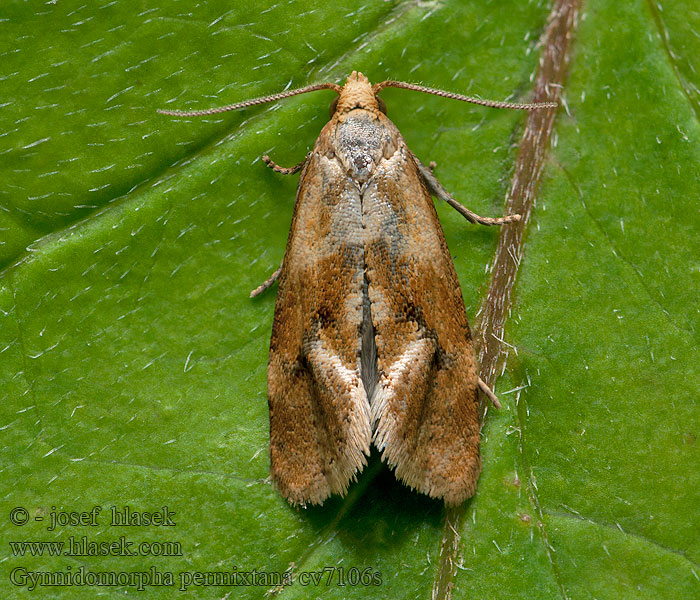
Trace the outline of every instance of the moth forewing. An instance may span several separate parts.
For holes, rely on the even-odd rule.
[[[476,360],[459,284],[433,202],[409,150],[400,135],[395,131],[396,153],[378,169],[374,179],[377,191],[366,196],[367,230],[376,233],[367,240],[365,257],[373,322],[376,333],[379,400],[371,408],[375,425],[373,441],[389,464],[396,467],[396,475],[411,487],[452,504],[460,502],[473,494],[480,469]],[[396,128],[383,116],[384,128]]]
[[[362,245],[348,232],[361,230],[360,195],[350,180],[343,180],[339,166],[324,156],[331,130],[326,125],[300,177],[295,209],[280,277],[272,333],[268,374],[268,396],[270,411],[271,474],[282,494],[295,504],[320,503],[333,493],[344,493],[356,472],[364,466],[371,442],[369,407],[361,376],[364,265]]]

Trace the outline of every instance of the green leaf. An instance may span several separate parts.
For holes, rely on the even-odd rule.
[[[322,572],[322,584],[285,586],[282,597],[428,598],[440,569],[444,509],[400,484],[375,456],[346,499],[333,498],[322,507],[296,511],[268,484],[266,364],[275,290],[251,301],[247,294],[277,269],[283,255],[297,180],[265,169],[262,153],[289,167],[303,158],[326,120],[332,93],[323,92],[204,119],[175,119],[156,114],[156,108],[209,108],[323,80],[341,82],[354,69],[374,80],[400,79],[494,99],[528,100],[549,8],[546,2],[213,2],[58,2],[6,4],[0,13],[0,79],[3,83],[0,192],[0,465],[2,483],[0,577],[6,598],[28,598],[27,572],[106,573],[173,573],[173,585],[146,585],[140,598],[172,598],[187,579],[196,598],[261,597],[275,585],[196,585],[196,572]],[[463,508],[453,598],[694,598],[700,596],[700,409],[698,212],[700,16],[692,3],[586,2],[576,34],[571,72],[528,237],[506,342],[514,346],[497,388],[505,409],[487,415],[482,449],[484,468],[476,496]],[[421,160],[438,162],[436,174],[455,197],[480,214],[500,215],[522,130],[523,114],[471,106],[403,90],[383,90],[389,114]],[[481,302],[499,232],[469,225],[448,207],[438,207],[472,320]],[[170,544],[168,556],[18,556],[8,542],[68,542],[72,540]],[[125,574],[112,585],[37,586],[33,598],[116,598],[138,590]],[[157,512],[167,505],[176,526],[110,527],[111,507]],[[50,527],[52,514],[85,513],[101,506],[96,523]],[[26,509],[30,522],[16,526],[9,515],[16,506]],[[352,583],[367,572],[382,579]]]

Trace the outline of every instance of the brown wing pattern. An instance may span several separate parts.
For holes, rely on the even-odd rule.
[[[280,277],[271,341],[268,375],[268,393],[270,416],[271,475],[283,495],[294,504],[320,503],[333,493],[344,493],[356,472],[365,465],[371,441],[369,406],[360,375],[360,357],[364,272],[362,239],[355,233],[361,229],[360,195],[336,160],[315,149],[301,174],[294,214]]]
[[[410,153],[398,133],[398,151],[378,165],[372,184],[363,197],[363,212],[367,231],[374,233],[366,240],[365,257],[369,296],[377,350],[378,384],[372,404],[373,440],[390,466],[395,466],[396,475],[408,485],[431,496],[442,498],[449,504],[456,504],[473,495],[480,470],[476,359],[459,284],[433,203]]]
[[[301,175],[294,214],[280,279],[271,343],[268,383],[272,477],[282,493],[292,504],[320,503],[333,493],[344,493],[374,443],[398,477],[413,488],[454,505],[473,495],[480,468],[476,360],[458,281],[431,198],[414,159],[394,125],[380,111],[357,108],[348,100],[348,109],[327,123]]]

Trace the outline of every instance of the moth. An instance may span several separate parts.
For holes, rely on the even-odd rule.
[[[398,87],[499,108],[533,109],[556,106],[552,103],[522,104],[488,101],[392,80],[372,85],[362,73],[352,72],[345,84],[323,83],[205,111],[158,111],[179,116],[197,116],[238,109],[324,88],[338,93],[330,108],[331,117],[307,157],[293,168],[281,168],[265,155],[267,165],[284,174],[300,172],[293,217],[282,265],[265,283],[250,294],[256,295],[279,280],[270,347],[268,371],[271,477],[282,495],[293,505],[321,504],[334,493],[343,495],[364,466],[373,444],[401,481],[422,493],[454,506],[473,496],[480,471],[478,393],[479,388],[498,405],[496,396],[481,379],[460,287],[431,195],[447,201],[472,223],[503,225],[520,219],[519,214],[498,218],[480,217],[456,202],[407,146],[377,93],[385,87]]]

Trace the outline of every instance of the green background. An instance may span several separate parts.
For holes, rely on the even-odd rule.
[[[197,119],[175,119],[156,114],[156,108],[209,108],[325,79],[340,83],[355,68],[374,81],[392,78],[498,99],[527,100],[550,6],[544,1],[458,2],[144,2],[5,2],[0,10],[0,477],[0,577],[6,598],[178,597],[173,588],[44,588],[34,592],[8,583],[11,570],[171,571],[211,571],[314,571],[325,567],[370,568],[381,575],[381,586],[293,585],[281,597],[429,598],[438,567],[444,516],[443,507],[397,483],[375,457],[346,500],[334,498],[319,509],[295,510],[265,481],[269,468],[265,373],[275,291],[251,301],[247,294],[273,272],[283,257],[297,179],[270,172],[259,159],[265,152],[286,167],[301,161],[326,121],[333,93],[325,91],[235,113]],[[699,224],[700,13],[694,3],[591,0],[583,5],[568,82],[529,230],[507,340],[515,348],[496,387],[505,408],[488,414],[483,433],[484,468],[476,496],[464,507],[453,598],[700,598]],[[501,215],[524,116],[390,88],[381,94],[408,144],[423,161],[438,161],[437,175],[455,197],[480,214]],[[498,231],[472,226],[442,204],[439,211],[472,320],[484,294]],[[72,535],[97,540],[181,542],[182,557],[16,557],[9,541],[65,541]],[[176,527],[110,528],[106,513],[111,505],[153,512],[165,505],[175,514]],[[104,506],[100,525],[46,529],[51,510],[86,511]],[[263,597],[268,586],[191,588],[196,598]],[[12,507],[25,507],[32,520],[20,528],[8,520]]]

